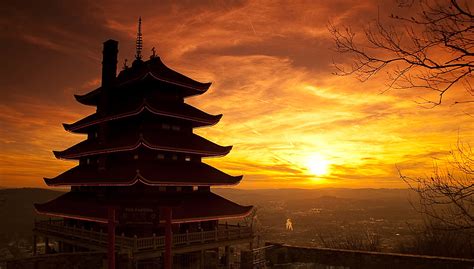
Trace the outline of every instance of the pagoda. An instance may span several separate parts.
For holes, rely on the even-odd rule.
[[[224,156],[230,152],[232,146],[220,146],[194,133],[194,129],[217,124],[223,115],[210,115],[186,103],[186,98],[204,94],[212,84],[196,81],[167,67],[155,53],[146,61],[142,59],[142,40],[140,19],[137,38],[135,59],[129,68],[126,64],[117,77],[118,41],[107,40],[103,45],[102,79],[100,87],[84,95],[74,95],[80,104],[96,107],[96,112],[71,124],[63,124],[66,131],[87,135],[87,139],[63,151],[53,151],[56,158],[78,161],[78,165],[54,178],[45,178],[46,185],[54,187],[69,187],[71,191],[43,204],[34,204],[38,213],[52,217],[49,221],[35,222],[34,253],[38,236],[44,238],[46,253],[99,252],[107,253],[106,260],[109,268],[133,268],[211,268],[223,263],[230,268],[231,251],[235,253],[241,245],[252,247],[253,234],[250,225],[245,226],[243,219],[252,211],[252,206],[241,206],[210,191],[212,186],[238,185],[243,176],[231,176],[203,162],[203,158]]]

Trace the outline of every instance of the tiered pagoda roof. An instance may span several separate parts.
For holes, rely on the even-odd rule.
[[[218,123],[222,116],[222,114],[218,115],[211,115],[187,104],[183,103],[174,104],[164,103],[149,104],[146,100],[141,102],[133,103],[127,103],[120,107],[117,111],[113,111],[106,115],[100,115],[97,113],[92,114],[71,124],[63,124],[64,128],[68,131],[75,133],[87,133],[87,129],[104,122],[139,116],[145,113],[150,113],[156,115],[189,121],[192,125],[192,127],[197,127],[214,125]]]
[[[201,137],[195,134],[181,133],[174,133],[167,131],[145,131],[139,134],[132,134],[128,132],[120,133],[108,140],[103,142],[96,140],[86,140],[75,145],[64,151],[52,151],[57,158],[66,159],[78,159],[82,157],[102,154],[133,151],[142,147],[158,151],[165,151],[195,154],[203,157],[216,156],[222,156],[228,154],[233,146],[220,146]]]
[[[142,148],[157,153],[177,153],[193,155],[199,158],[223,156],[229,153],[233,146],[220,146],[202,137],[192,133],[192,128],[216,124],[223,115],[210,115],[183,102],[183,98],[189,96],[192,90],[194,95],[204,93],[211,83],[201,83],[193,80],[168,68],[157,57],[145,62],[136,60],[132,67],[123,70],[111,85],[102,87],[78,98],[79,102],[97,106],[97,112],[72,124],[63,124],[66,130],[79,133],[93,133],[98,136],[101,128],[124,124],[124,128],[108,134],[100,134],[106,137],[91,137],[63,151],[53,151],[56,158],[81,160],[89,157],[97,159],[112,154],[134,154]],[[165,185],[169,184],[186,185],[218,185],[237,184],[241,178],[228,175],[199,161],[169,161],[157,160],[139,161],[124,159],[112,162],[109,166],[101,169],[95,164],[81,164],[54,178],[45,178],[46,183],[51,186],[68,185],[130,185],[138,181],[152,185]],[[180,131],[163,130],[160,122],[181,124]],[[151,86],[144,92],[140,92],[140,86]],[[147,79],[147,85],[140,84]],[[120,88],[127,84],[130,88]],[[164,84],[152,84],[157,81]],[[169,83],[176,87],[169,88]],[[110,103],[110,99],[118,103]],[[109,99],[104,101],[104,96]],[[140,102],[135,101],[142,98]],[[187,125],[190,129],[186,130]]]
[[[137,163],[129,162],[118,163],[106,170],[101,170],[94,166],[84,168],[77,166],[65,172],[54,178],[45,178],[45,182],[50,186],[129,186],[139,182],[149,185],[156,186],[195,186],[234,185],[239,183],[243,176],[231,176],[204,163],[198,162],[188,162],[180,164],[179,163],[167,162],[160,163],[148,161],[142,161]]]
[[[173,193],[163,193],[159,195],[139,194],[127,194],[119,193],[113,194],[106,198],[101,199],[91,193],[85,195],[81,193],[72,192],[64,195],[56,199],[41,205],[36,205],[38,212],[48,215],[69,217],[106,223],[107,221],[107,208],[111,206],[119,208],[136,208],[141,207],[156,208],[164,206],[168,206],[173,208],[173,223],[177,223],[223,219],[245,216],[251,210],[252,206],[242,206],[221,197],[211,192]]]
[[[238,184],[243,176],[231,176],[202,162],[202,158],[209,157],[223,156],[229,153],[233,146],[221,146],[193,133],[193,128],[213,125],[219,122],[223,115],[211,115],[185,103],[185,98],[206,92],[211,84],[198,82],[167,67],[160,58],[153,55],[147,62],[137,58],[130,67],[126,67],[116,77],[116,63],[118,48],[118,42],[111,40],[104,42],[104,52],[102,86],[86,94],[75,96],[78,102],[97,107],[97,112],[71,124],[63,124],[66,130],[75,133],[87,134],[87,139],[65,150],[53,152],[57,158],[79,160],[79,165],[53,178],[44,178],[47,186],[92,186],[98,188],[105,186],[119,186],[144,185],[151,188],[155,186],[195,188]],[[251,208],[238,205],[210,192],[202,191],[169,193],[160,191],[146,197],[132,192],[118,196],[107,196],[105,205],[132,206],[138,203],[146,203],[158,206],[174,203],[173,222],[184,222],[199,219],[218,219],[224,217],[236,217],[248,214]],[[40,213],[59,216],[106,221],[106,208],[99,207],[96,194],[76,190],[47,203],[35,206]]]
[[[204,83],[196,81],[169,68],[161,61],[160,57],[155,57],[145,62],[137,61],[131,68],[123,70],[118,76],[114,84],[115,87],[120,88],[125,88],[138,83],[143,85],[149,83],[156,85],[163,83],[177,87],[172,90],[179,91],[178,94],[184,97],[188,97],[201,94],[207,91],[211,84],[210,82]],[[76,100],[85,105],[92,105],[94,106],[98,104],[99,98],[105,87],[102,86],[84,95],[75,95]]]

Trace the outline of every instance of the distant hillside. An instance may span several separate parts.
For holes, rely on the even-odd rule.
[[[330,207],[345,207],[348,205],[384,205],[396,211],[402,211],[404,215],[411,207],[407,204],[409,191],[405,189],[340,189],[336,188],[318,189],[271,189],[251,190],[216,188],[213,191],[231,200],[244,205],[254,205],[265,208],[276,202],[283,202],[288,210],[294,211],[295,209],[304,210],[314,207],[318,207],[330,204]],[[0,224],[0,234],[5,233],[30,233],[33,226],[34,218],[42,218],[35,213],[33,203],[41,203],[52,199],[64,192],[37,188],[20,188],[18,189],[0,189]],[[401,206],[403,210],[395,208]]]
[[[54,198],[64,192],[37,188],[20,188],[18,189],[0,189],[0,235],[6,233],[10,234],[13,233],[26,234],[30,233],[33,226],[34,218],[38,217],[32,204],[37,203],[45,202]]]
[[[359,189],[337,188],[307,189],[259,189],[253,190],[231,189],[222,188],[220,189],[213,189],[213,191],[227,198],[237,202],[258,204],[277,200],[286,202],[307,200],[311,200],[322,197],[332,197],[345,199],[366,200],[383,200],[404,201],[408,201],[410,193],[410,189]]]

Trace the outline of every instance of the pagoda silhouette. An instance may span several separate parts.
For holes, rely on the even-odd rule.
[[[105,41],[103,46],[102,79],[100,87],[84,95],[74,95],[79,103],[97,108],[95,113],[71,124],[63,124],[66,130],[73,133],[87,135],[87,139],[63,151],[53,151],[57,159],[78,160],[78,165],[54,178],[45,178],[46,185],[53,187],[69,187],[71,191],[43,204],[34,204],[38,213],[53,217],[49,220],[36,222],[34,230],[34,253],[38,256],[37,237],[43,238],[45,243],[44,253],[99,252],[107,253],[102,262],[107,260],[108,268],[214,268],[220,263],[230,268],[231,254],[248,247],[252,248],[253,235],[251,225],[243,225],[243,219],[252,211],[252,206],[242,206],[211,192],[211,186],[225,186],[238,184],[243,176],[232,176],[202,162],[202,158],[224,156],[230,152],[232,146],[221,146],[193,133],[194,128],[211,126],[218,123],[223,115],[211,115],[187,104],[184,99],[205,93],[212,84],[196,81],[167,67],[155,53],[146,62],[142,58],[141,19],[138,28],[135,59],[129,68],[126,64],[117,77],[118,42],[114,40]]]

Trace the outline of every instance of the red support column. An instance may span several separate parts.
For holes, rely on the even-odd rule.
[[[44,240],[45,247],[44,254],[48,254],[50,253],[49,242],[49,238],[47,237],[45,237]]]
[[[35,233],[33,236],[33,256],[36,256],[37,254],[37,236]]]
[[[115,208],[109,206],[108,211],[108,251],[107,255],[108,263],[108,269],[115,269]]]
[[[165,209],[164,207],[165,223],[165,247],[164,268],[167,269],[171,269],[173,260],[172,257],[172,221],[171,223],[172,217],[172,212],[171,208],[167,207]]]

